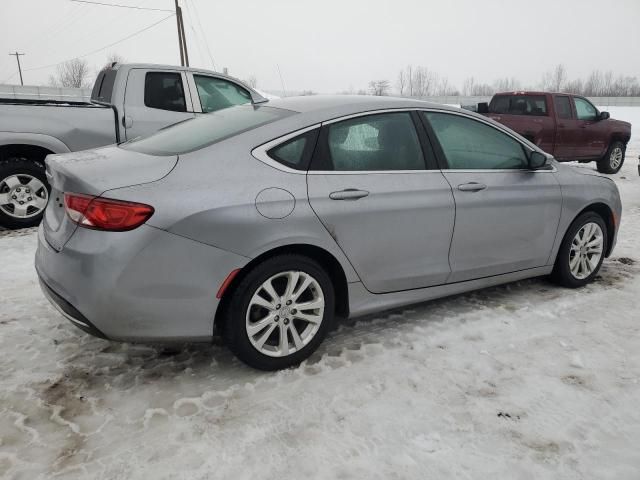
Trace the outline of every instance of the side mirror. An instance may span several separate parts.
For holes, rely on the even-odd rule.
[[[604,112],[600,112],[599,116],[599,120],[605,120],[610,118],[610,116],[609,112],[603,111]]]
[[[489,113],[489,106],[487,102],[482,102],[477,104],[477,113]]]
[[[547,166],[548,158],[546,155],[542,153],[537,151],[533,151],[529,156],[529,167],[533,170],[537,170],[543,168],[546,164]]]

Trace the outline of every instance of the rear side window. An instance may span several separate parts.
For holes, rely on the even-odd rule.
[[[194,79],[203,112],[207,113],[236,105],[246,104],[251,102],[251,97],[248,91],[227,80],[203,75],[194,75]]]
[[[417,132],[409,112],[399,112],[364,116],[333,123],[324,128],[318,154],[313,163],[313,170],[360,171],[424,170],[426,166]]]
[[[91,100],[106,103],[111,103],[111,99],[117,73],[117,70],[109,69],[101,71],[97,78],[92,91]]]
[[[424,114],[434,132],[446,158],[450,170],[485,169],[523,169],[528,168],[528,160],[521,144],[511,137],[497,129],[479,121],[452,114],[428,112]]]
[[[186,104],[183,84],[180,73],[172,72],[147,72],[145,78],[144,101],[145,106],[158,109],[181,112],[186,112]]]
[[[154,155],[174,155],[188,153],[245,132],[294,114],[292,111],[264,106],[257,107],[249,106],[236,106],[187,120],[161,130],[150,136],[132,140],[120,145],[123,149]]]
[[[309,161],[314,149],[319,130],[316,129],[300,135],[271,149],[267,153],[271,158],[288,167],[299,170],[307,170]]]
[[[565,96],[556,96],[554,99],[554,103],[556,110],[558,118],[564,119],[568,119],[572,118],[571,106],[569,97]]]
[[[538,95],[499,95],[494,97],[489,108],[491,113],[505,114],[543,116],[547,116],[546,96]]]

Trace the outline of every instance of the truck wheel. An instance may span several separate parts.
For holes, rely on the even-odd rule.
[[[44,163],[19,157],[12,157],[0,161],[0,226],[10,229],[24,228],[39,225],[48,201],[50,188],[46,180]]]
[[[619,141],[615,141],[611,143],[605,155],[597,162],[597,168],[599,172],[609,174],[614,174],[618,172],[624,163],[625,152],[626,148],[624,143]]]

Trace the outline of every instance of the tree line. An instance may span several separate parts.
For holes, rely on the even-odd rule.
[[[612,71],[593,70],[585,79],[569,79],[565,66],[559,63],[552,69],[544,73],[541,79],[537,85],[524,85],[514,77],[507,77],[499,78],[491,83],[478,82],[474,77],[466,78],[459,89],[449,81],[446,76],[442,76],[424,66],[407,66],[398,73],[394,91],[391,82],[385,79],[371,81],[366,92],[359,91],[358,93],[367,93],[373,95],[390,95],[394,93],[409,97],[446,96],[490,96],[497,92],[519,90],[535,90],[564,92],[594,97],[601,96],[621,97],[628,96],[640,96],[640,81],[638,77],[621,75],[615,76]]]

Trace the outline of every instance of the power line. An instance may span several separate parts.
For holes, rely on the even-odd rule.
[[[206,35],[199,19],[199,14],[195,0],[192,0],[191,3],[195,11],[196,20],[200,28],[201,34],[212,65],[212,69],[215,70],[215,64],[213,58]]]
[[[48,68],[59,65],[67,61],[72,60],[78,58],[83,58],[107,49],[117,44],[121,43],[142,33],[167,20],[175,15],[175,13],[171,13],[173,14],[167,16],[160,20],[150,25],[127,36],[117,41],[90,52],[85,53],[81,55],[75,56],[69,59],[65,60],[55,63],[38,67],[33,68],[25,69],[25,71],[31,71],[40,70]]]
[[[118,4],[106,3],[94,1],[82,0],[69,0],[77,3],[83,3],[87,4],[98,5],[116,7],[132,9],[141,10],[153,11],[168,12],[173,12],[172,10],[164,9],[152,8],[135,6]]]

